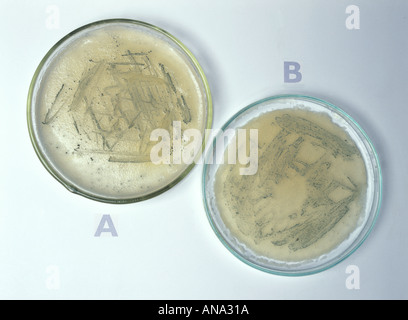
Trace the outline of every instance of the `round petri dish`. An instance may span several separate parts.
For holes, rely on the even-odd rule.
[[[160,28],[144,22],[125,19],[111,19],[92,23],[79,28],[67,35],[49,50],[36,70],[29,89],[28,102],[28,128],[35,151],[47,170],[70,191],[91,199],[111,203],[126,203],[145,200],[166,191],[184,178],[196,162],[180,159],[179,155],[190,142],[182,133],[191,129],[204,136],[204,131],[212,126],[212,105],[210,89],[204,73],[196,58],[178,39]],[[196,155],[204,150],[205,138],[195,142]]]
[[[336,106],[316,98],[298,95],[282,95],[268,98],[251,104],[233,116],[216,136],[207,153],[203,173],[203,192],[205,209],[212,228],[223,244],[240,260],[255,268],[278,275],[297,276],[317,273],[335,265],[353,253],[364,241],[373,227],[380,209],[382,181],[379,159],[370,140],[360,126],[348,115]]]

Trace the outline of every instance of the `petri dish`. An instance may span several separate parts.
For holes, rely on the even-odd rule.
[[[184,139],[183,132],[193,130],[203,134],[212,124],[212,105],[210,89],[203,70],[195,57],[178,39],[159,27],[140,21],[125,19],[109,19],[88,24],[77,29],[67,35],[52,47],[42,60],[34,74],[29,90],[27,111],[29,133],[36,153],[47,170],[70,191],[94,200],[111,203],[129,203],[148,199],[169,189],[185,177],[194,166],[195,161],[176,161],[178,154],[190,141]],[[205,139],[195,142],[199,154],[204,149]]]
[[[257,101],[238,112],[224,125],[209,147],[203,171],[202,189],[206,213],[212,228],[219,239],[231,253],[250,266],[269,273],[288,276],[297,276],[313,274],[328,269],[345,259],[361,245],[374,226],[381,205],[382,181],[379,159],[370,139],[360,126],[346,113],[332,104],[316,98],[299,95],[280,95]]]

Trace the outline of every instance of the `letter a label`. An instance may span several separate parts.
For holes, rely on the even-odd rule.
[[[350,30],[356,30],[360,29],[360,11],[358,6],[354,5],[350,5],[346,7],[346,14],[350,14],[349,15],[346,19],[345,24],[347,29]]]
[[[100,237],[102,233],[110,233],[112,237],[117,237],[118,235],[115,227],[111,217],[110,215],[103,215],[101,219],[95,234],[94,236],[96,237]]]
[[[357,265],[350,265],[348,267],[347,265],[346,272],[347,274],[351,274],[346,278],[346,282],[345,284],[347,289],[352,290],[356,290],[360,289],[360,271]]]

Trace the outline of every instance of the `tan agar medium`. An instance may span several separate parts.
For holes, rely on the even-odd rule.
[[[363,210],[366,194],[366,167],[359,150],[349,135],[325,114],[299,109],[284,109],[267,112],[252,120],[242,128],[258,129],[259,156],[258,169],[256,175],[239,175],[239,166],[225,164],[220,166],[216,172],[214,190],[217,196],[216,201],[222,220],[233,237],[257,254],[277,261],[296,262],[314,259],[329,252],[347,238],[356,228]]]
[[[181,123],[181,130],[193,128],[203,132],[210,122],[211,108],[208,87],[197,63],[164,32],[150,25],[125,21],[115,21],[96,24],[79,32],[66,41],[47,64],[46,69],[38,78],[37,92],[33,99],[33,118],[34,136],[40,153],[51,170],[69,187],[97,200],[114,201],[140,200],[174,183],[188,168],[188,164],[152,164],[150,157],[150,149],[159,142],[150,140],[151,132],[158,127],[172,133],[173,120]]]

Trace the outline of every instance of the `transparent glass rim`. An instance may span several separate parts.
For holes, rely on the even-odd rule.
[[[260,105],[266,102],[270,102],[281,99],[296,99],[300,101],[307,101],[319,104],[340,115],[347,120],[360,135],[364,138],[365,146],[368,147],[373,157],[370,160],[374,162],[373,169],[373,173],[378,182],[375,186],[373,201],[370,213],[366,223],[360,233],[354,241],[349,247],[336,257],[320,265],[313,267],[300,270],[295,270],[280,268],[270,268],[257,263],[248,259],[238,252],[230,242],[225,238],[212,217],[212,211],[208,202],[207,196],[207,184],[209,167],[215,165],[206,160],[202,173],[202,189],[203,201],[206,214],[211,227],[219,240],[233,255],[246,264],[254,268],[264,272],[281,276],[305,276],[315,274],[331,268],[343,261],[356,251],[365,241],[371,232],[378,218],[382,200],[382,174],[379,157],[370,138],[363,129],[351,116],[341,109],[333,104],[324,100],[310,96],[297,94],[283,94],[268,97],[257,101],[245,107],[233,115],[221,128],[221,132],[225,131],[230,125],[234,121],[247,111]],[[215,137],[208,150],[206,157],[211,157],[215,149],[217,136]]]
[[[138,20],[119,18],[106,19],[93,22],[82,26],[69,33],[59,40],[46,54],[40,62],[34,74],[29,87],[27,102],[27,120],[29,136],[37,156],[43,165],[50,174],[67,189],[71,192],[92,200],[100,202],[116,204],[125,204],[143,201],[157,196],[172,188],[187,176],[194,167],[195,162],[186,167],[179,176],[168,184],[155,191],[145,195],[122,199],[116,199],[97,196],[76,187],[61,176],[53,167],[41,150],[39,143],[36,138],[33,124],[32,111],[35,107],[33,99],[34,90],[39,76],[49,58],[68,40],[77,34],[87,29],[97,26],[116,24],[125,24],[141,26],[151,30],[157,32],[174,43],[190,60],[197,72],[203,86],[206,97],[206,115],[204,131],[211,128],[213,119],[213,108],[212,97],[209,83],[203,69],[198,61],[191,51],[177,38],[165,30],[152,24]],[[201,153],[204,152],[207,141],[207,137],[205,134],[201,148]]]

